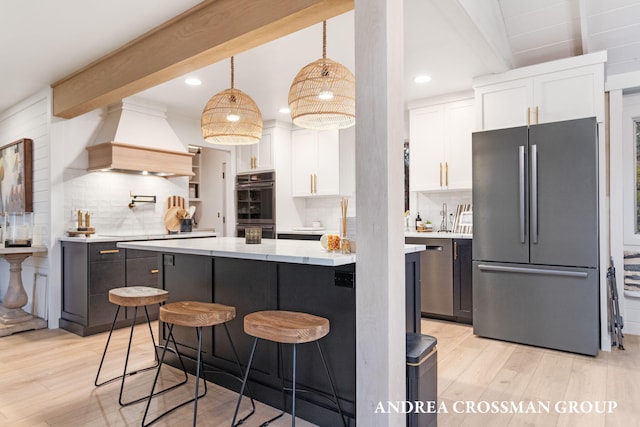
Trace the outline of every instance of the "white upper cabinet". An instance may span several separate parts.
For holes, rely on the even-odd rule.
[[[237,173],[242,173],[263,170],[270,170],[275,168],[274,153],[272,143],[272,129],[264,129],[261,140],[257,144],[247,145],[241,145],[236,148],[236,163]]]
[[[593,54],[570,58],[513,70],[497,75],[486,76],[474,79],[476,106],[476,123],[479,130],[495,129],[567,120],[595,116],[600,123],[604,120],[604,62],[606,58],[606,52],[599,52]]]
[[[328,196],[340,195],[340,159],[339,134],[338,130],[320,131],[301,129],[291,132],[292,162],[291,168],[292,186],[292,196],[297,197]]]
[[[474,106],[473,99],[469,99],[412,109],[410,113],[410,191],[435,191],[471,189],[472,182],[471,165],[471,138],[474,125]]]

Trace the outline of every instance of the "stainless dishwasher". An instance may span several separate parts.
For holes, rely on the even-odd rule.
[[[452,239],[446,238],[418,238],[408,237],[404,240],[409,244],[422,244],[426,245],[426,250],[421,253],[420,266],[421,298],[421,312],[427,314],[432,314],[446,316],[454,316],[453,305],[453,247]]]

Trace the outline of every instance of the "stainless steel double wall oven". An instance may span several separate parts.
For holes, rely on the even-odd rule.
[[[275,238],[275,172],[273,171],[242,174],[236,175],[236,212],[237,218],[236,223],[237,237],[245,237],[245,228],[252,227],[258,227],[262,228],[262,238]]]

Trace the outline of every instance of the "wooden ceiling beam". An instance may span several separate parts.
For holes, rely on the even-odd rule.
[[[113,103],[144,90],[276,39],[353,9],[355,0],[206,0],[109,54],[53,84],[53,115],[64,118],[72,118],[93,110]]]

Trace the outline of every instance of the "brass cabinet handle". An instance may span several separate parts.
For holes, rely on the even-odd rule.
[[[149,271],[151,272],[149,273],[154,274],[156,274],[160,271],[157,269],[153,269]]]
[[[457,249],[457,242],[454,241],[454,260],[457,260],[458,256]]]
[[[119,250],[117,249],[114,249],[110,250],[100,250],[99,253],[102,254],[112,254],[119,253]]]
[[[440,163],[439,166],[440,181],[439,182],[440,187],[442,187],[443,182],[442,177],[442,163]]]
[[[536,124],[539,124],[539,108],[540,107],[536,106],[535,114],[536,120]]]
[[[317,176],[316,174],[312,175],[314,176],[314,193],[317,194]]]
[[[310,193],[313,194],[313,174],[310,174]]]
[[[531,124],[530,117],[531,113],[531,109],[529,106],[527,109],[527,125],[530,125]]]
[[[446,169],[445,178],[446,178],[445,183],[446,187],[448,187],[448,162],[446,162],[445,165],[445,171]]]

